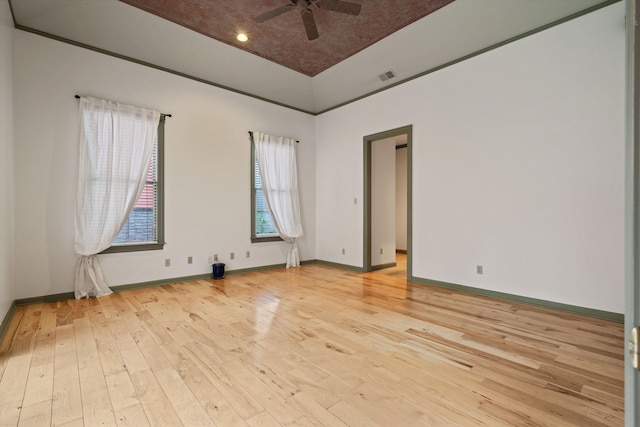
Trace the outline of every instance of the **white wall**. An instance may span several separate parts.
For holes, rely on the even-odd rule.
[[[408,148],[402,148],[395,151],[396,171],[396,249],[407,251],[407,156]]]
[[[16,299],[72,291],[76,257],[73,252],[73,217],[77,174],[78,110],[75,94],[96,96],[135,105],[154,108],[174,116],[166,122],[165,163],[165,236],[167,244],[163,251],[101,255],[101,262],[109,285],[119,285],[209,273],[208,255],[218,254],[229,270],[285,263],[287,246],[283,242],[250,244],[250,145],[247,131],[252,130],[294,137],[300,140],[298,147],[298,164],[304,236],[299,242],[302,260],[315,259],[315,148],[314,117],[142,66],[20,31],[16,31],[16,72],[15,81],[16,109],[16,240],[15,249]],[[164,267],[164,258],[172,258],[172,267]],[[193,256],[193,265],[187,265],[187,256]],[[230,261],[229,252],[235,252],[236,260]],[[250,259],[244,256],[250,250]]]
[[[0,322],[4,319],[14,298],[13,245],[13,227],[14,209],[13,186],[14,155],[13,108],[13,58],[14,54],[13,41],[14,34],[13,23],[8,2],[0,2]]]
[[[371,141],[371,249],[371,263],[372,267],[387,265],[395,262],[395,202],[396,198],[395,189],[396,172],[395,167],[395,137]]]
[[[624,312],[624,205],[624,6],[622,2],[319,116],[317,120],[317,230],[317,258],[362,267],[362,206],[351,203],[354,198],[362,198],[362,136],[413,124],[413,276],[620,313]],[[484,264],[485,275],[475,275],[475,265]],[[340,247],[347,247],[346,255],[340,255]]]
[[[206,256],[217,252],[230,270],[283,262],[287,247],[281,243],[250,245],[249,240],[249,153],[247,130],[258,130],[300,138],[298,158],[305,230],[300,249],[303,259],[319,259],[362,267],[363,136],[413,124],[413,275],[419,277],[623,313],[624,6],[620,3],[314,118],[172,75],[15,30],[14,111],[9,104],[12,27],[7,9],[1,10],[0,121],[14,119],[14,130],[4,125],[0,133],[0,203],[15,207],[14,270],[10,265],[11,212],[0,219],[0,310],[12,299],[66,292],[73,290],[73,211],[77,162],[77,92],[155,108],[174,115],[167,122],[166,246],[165,251],[101,256],[106,275],[112,286],[209,272]],[[475,264],[485,265],[485,275],[475,275]],[[186,265],[186,256],[194,256],[194,265]],[[172,267],[164,267],[164,258],[172,258]],[[14,170],[16,186],[7,185]],[[230,251],[236,252],[236,261],[227,258]],[[15,293],[9,283],[15,276]],[[251,259],[241,256],[250,249]]]

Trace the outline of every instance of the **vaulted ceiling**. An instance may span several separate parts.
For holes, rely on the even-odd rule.
[[[370,0],[120,0],[9,0],[14,16],[15,28],[46,36],[161,69],[310,113],[322,112],[439,68],[540,29],[618,1],[613,0]],[[312,13],[319,37],[310,41],[302,18],[305,13]],[[257,22],[255,18],[290,4],[265,22]],[[349,4],[360,4],[359,13],[340,13]],[[383,81],[378,76],[393,69],[394,78]],[[249,37],[244,43],[235,39],[240,31]]]

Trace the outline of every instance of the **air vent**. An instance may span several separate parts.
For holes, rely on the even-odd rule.
[[[396,77],[396,73],[392,70],[389,70],[379,75],[379,78],[382,80],[380,81],[385,81]]]

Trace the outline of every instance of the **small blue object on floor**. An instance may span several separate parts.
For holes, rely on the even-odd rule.
[[[213,271],[213,279],[222,279],[224,278],[225,270],[225,264],[223,263],[215,263],[212,265]]]

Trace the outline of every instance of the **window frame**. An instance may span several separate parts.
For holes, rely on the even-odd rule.
[[[147,243],[124,243],[114,244],[108,248],[101,252],[101,254],[161,250],[163,249],[166,243],[164,239],[164,161],[165,123],[166,115],[161,113],[157,131],[157,192],[156,196],[157,206],[156,218],[157,236],[157,242]]]
[[[283,241],[283,239],[278,235],[260,236],[256,235],[256,188],[255,175],[256,153],[255,143],[252,136],[251,139],[251,160],[250,164],[251,178],[251,243],[272,242]]]

